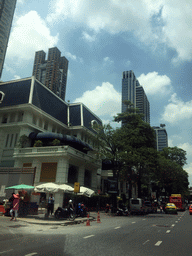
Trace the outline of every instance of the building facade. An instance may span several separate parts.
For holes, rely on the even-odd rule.
[[[56,46],[52,48],[50,48],[48,52],[48,56],[47,60],[45,60],[46,54],[44,51],[39,51],[35,53],[35,56],[33,70],[33,76],[47,87],[63,100],[65,100],[65,98],[67,79],[68,65],[68,61],[65,57],[61,57],[61,53]]]
[[[168,137],[166,129],[163,127],[165,126],[161,127],[157,127],[153,126],[152,128],[155,130],[156,138],[156,147],[157,151],[161,151],[164,149],[162,148],[168,147]]]
[[[9,38],[11,29],[12,22],[16,4],[16,0],[0,0],[0,78],[1,78],[6,52]]]
[[[7,174],[7,168],[35,168],[35,173],[32,185],[32,176],[30,175],[24,180],[26,184],[35,186],[46,182],[54,182],[60,184],[69,184],[73,186],[75,182],[79,182],[81,186],[86,186],[96,191],[98,187],[99,178],[98,174],[101,168],[101,162],[97,160],[94,149],[96,149],[96,132],[93,125],[95,122],[101,125],[102,121],[84,105],[81,103],[68,104],[56,95],[32,76],[31,78],[21,79],[0,84],[0,89],[4,94],[4,98],[0,106],[0,188],[15,185],[17,180],[9,180]],[[57,194],[55,197],[55,207],[62,206],[63,194]],[[40,140],[43,144],[39,147],[35,146],[36,140]],[[59,140],[59,144],[54,146],[52,142],[56,139]],[[26,139],[22,144],[18,145],[22,136]],[[9,184],[4,184],[6,180]]]
[[[136,78],[134,73],[131,69],[130,71],[125,71],[123,72],[122,85],[122,113],[125,112],[127,107],[126,106],[123,102],[123,101],[128,100],[132,102],[134,108],[138,108],[140,113],[144,115],[143,120],[144,121],[150,124],[150,105],[147,97],[143,88],[139,83],[139,82]]]

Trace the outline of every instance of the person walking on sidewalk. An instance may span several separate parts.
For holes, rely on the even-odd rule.
[[[20,198],[19,200],[19,194],[13,194],[14,199],[13,202],[13,207],[10,211],[11,219],[9,220],[13,220],[13,218],[16,222],[17,219],[19,206],[19,202]],[[14,211],[15,218],[13,217],[13,213]]]
[[[50,194],[50,197],[48,199],[48,217],[51,211],[51,216],[53,214],[54,206],[54,198],[52,194]]]

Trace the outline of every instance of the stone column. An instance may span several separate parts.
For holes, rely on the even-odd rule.
[[[63,205],[63,197],[64,193],[61,191],[54,194],[55,203],[54,201],[54,213],[56,211],[58,207],[62,207]]]
[[[36,171],[35,175],[34,184],[37,185],[35,184],[40,182],[41,168],[41,162],[36,159],[34,159],[32,163],[32,167],[36,167]]]
[[[64,184],[68,183],[68,176],[69,164],[69,160],[62,157],[62,159],[61,157],[58,161],[57,170],[56,176],[56,180],[55,182],[59,184]]]
[[[82,165],[80,167],[79,165],[78,179],[79,184],[80,182],[80,186],[84,186],[84,179],[85,171],[85,167],[86,166]]]
[[[97,171],[95,168],[93,171],[92,169],[91,176],[91,186],[93,190],[96,190],[97,188]]]

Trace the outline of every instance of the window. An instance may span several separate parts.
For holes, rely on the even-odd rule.
[[[37,125],[35,124],[37,124],[37,119],[35,115],[33,115],[33,124]]]
[[[84,181],[84,186],[87,187],[91,187],[91,172],[87,170],[85,170]]]
[[[42,119],[39,119],[39,127],[42,127]]]
[[[2,122],[3,123],[7,123],[7,121],[8,117],[6,113],[3,117]]]
[[[15,138],[14,147],[15,147],[17,143],[18,133],[15,134]]]
[[[52,132],[55,132],[55,126],[52,127]]]
[[[76,166],[71,165],[69,166],[68,177],[68,183],[73,184],[78,181],[78,170]]]
[[[12,146],[13,138],[14,134],[11,134],[10,145],[11,148]]]
[[[41,169],[40,182],[55,182],[57,169],[57,163],[42,163]]]
[[[10,116],[10,122],[15,122],[15,113],[11,113]]]
[[[24,112],[18,112],[18,122],[23,121],[23,118]]]
[[[48,122],[46,120],[44,124],[44,129],[47,130],[48,130]]]
[[[9,138],[9,134],[7,134],[6,143],[5,147],[9,146],[8,145]]]

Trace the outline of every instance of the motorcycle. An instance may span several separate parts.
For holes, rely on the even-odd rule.
[[[117,210],[116,215],[119,216],[128,216],[129,215],[129,211],[128,211],[127,207],[123,207],[125,208],[117,208]]]
[[[87,209],[84,204],[79,203],[77,206],[76,213],[77,218],[78,216],[82,217],[86,217],[87,215]]]
[[[69,208],[64,208],[58,207],[58,209],[56,210],[54,215],[56,219],[67,218],[71,220],[74,220],[75,218],[74,210],[72,208],[68,209]]]

